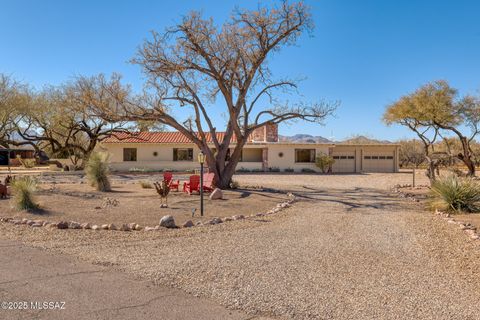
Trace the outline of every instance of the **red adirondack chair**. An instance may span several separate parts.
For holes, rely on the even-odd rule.
[[[203,184],[203,191],[208,192],[212,192],[214,188],[213,182],[215,175],[214,173],[207,173],[204,175]]]
[[[196,175],[191,175],[189,178],[189,182],[184,182],[183,189],[183,191],[189,194],[189,195],[194,191],[200,192],[199,191],[201,190],[199,189],[200,183],[200,176]]]
[[[163,177],[164,181],[166,181],[170,188],[170,190],[174,190],[179,191],[179,184],[180,184],[179,180],[173,180],[173,176],[172,172],[164,172]]]

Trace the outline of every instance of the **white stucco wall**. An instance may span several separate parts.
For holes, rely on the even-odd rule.
[[[283,171],[288,168],[292,168],[296,172],[300,172],[304,168],[315,170],[317,172],[322,171],[316,167],[315,163],[295,163],[295,149],[315,149],[316,155],[318,155],[323,152],[328,155],[329,145],[296,144],[269,144],[268,147],[268,167],[276,167]],[[280,153],[284,153],[282,157],[280,157]]]

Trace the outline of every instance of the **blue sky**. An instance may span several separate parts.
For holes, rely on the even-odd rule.
[[[340,100],[341,104],[334,118],[328,119],[326,126],[302,123],[280,127],[280,134],[306,133],[341,139],[360,134],[375,138],[392,140],[413,136],[408,130],[400,127],[386,127],[380,120],[386,105],[426,82],[438,79],[446,79],[463,94],[480,92],[480,25],[478,21],[480,1],[414,0],[395,1],[375,0],[306,0],[311,7],[316,26],[312,36],[302,37],[297,46],[285,49],[270,60],[273,75],[279,78],[284,76],[307,78],[299,85],[305,101],[328,100]],[[38,87],[47,84],[59,84],[77,74],[88,75],[116,72],[123,74],[126,81],[138,90],[143,85],[140,67],[127,63],[152,29],[160,31],[178,21],[181,16],[191,10],[198,10],[220,22],[228,17],[235,5],[256,7],[256,2],[250,1],[211,0],[143,1],[44,1],[0,0],[0,71]],[[218,127],[222,127],[223,120],[220,116],[214,119]]]

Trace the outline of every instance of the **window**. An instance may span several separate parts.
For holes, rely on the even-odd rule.
[[[370,156],[364,156],[364,159],[369,160],[373,158]]]
[[[387,156],[386,159],[392,160],[393,158],[393,156]]]
[[[174,148],[173,151],[173,161],[193,161],[193,149],[191,148]]]
[[[315,161],[315,149],[295,149],[295,162],[300,163],[314,163]]]
[[[137,149],[135,148],[124,148],[123,151],[123,161],[137,161]]]
[[[355,157],[353,156],[349,156],[346,158],[351,159],[355,159]]]
[[[333,156],[333,159],[337,160],[341,158],[338,156]]]
[[[347,156],[340,156],[340,159],[347,159]]]
[[[378,158],[383,160],[387,158],[384,156],[378,156],[380,157]]]

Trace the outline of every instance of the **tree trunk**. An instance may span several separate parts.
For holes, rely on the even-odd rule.
[[[226,189],[230,188],[231,181],[241,157],[241,153],[244,146],[245,142],[241,141],[237,141],[237,144],[234,150],[231,154],[227,164],[225,160],[225,156],[227,153],[228,145],[223,148],[217,154],[215,158],[208,162],[209,170],[215,173],[215,186],[221,189]]]
[[[468,169],[468,176],[475,176],[475,172],[476,170],[475,165],[472,159],[472,155],[470,150],[470,146],[468,142],[466,137],[462,136],[460,137],[459,137],[462,144],[463,152],[463,154],[459,154],[458,157],[467,167]]]

